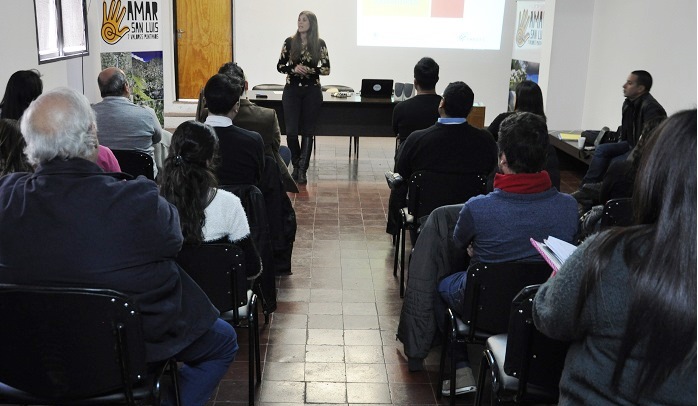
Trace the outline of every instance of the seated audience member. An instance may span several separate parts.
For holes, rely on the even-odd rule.
[[[23,113],[32,101],[36,99],[43,92],[43,85],[40,74],[37,70],[21,70],[12,74],[8,80],[3,98],[0,104],[0,118],[19,120]]]
[[[217,170],[218,183],[222,185],[243,184],[258,185],[262,177],[264,166],[264,143],[259,133],[243,129],[233,124],[233,120],[236,116],[240,108],[240,96],[242,92],[242,83],[237,79],[232,79],[222,74],[216,74],[207,81],[204,91],[209,113],[205,123],[213,127],[218,137],[219,143],[219,154],[221,163]]]
[[[573,341],[567,354],[560,384],[560,404],[696,405],[696,109],[675,113],[660,126],[654,137],[649,140],[642,158],[633,195],[634,221],[633,226],[614,228],[591,237],[582,244],[563,265],[557,274],[540,287],[533,304],[533,317],[535,325],[541,332],[556,339]]]
[[[619,138],[618,142],[599,144],[595,150],[587,172],[583,179],[581,184],[600,182],[611,162],[615,160],[624,160],[628,155],[631,149],[634,148],[640,137],[646,121],[659,117],[666,118],[666,112],[656,99],[649,93],[653,83],[652,77],[647,71],[637,70],[630,73],[623,87],[623,93],[626,98],[622,107],[622,120],[619,129]]]
[[[529,80],[524,80],[516,86],[514,111],[499,114],[492,122],[487,129],[493,136],[496,142],[498,138],[500,126],[503,120],[515,112],[528,112],[536,114],[546,119],[544,111],[542,92],[537,83]],[[559,164],[556,149],[553,145],[549,144],[547,150],[546,164],[545,168],[549,175],[553,185],[556,189],[560,190],[560,179]]]
[[[112,67],[104,70],[98,75],[98,84],[103,101],[92,105],[96,114],[98,134],[100,143],[112,149],[133,150],[144,152],[153,158],[155,164],[154,145],[161,141],[163,134],[162,128],[154,111],[150,108],[134,104],[130,99],[130,88],[125,73],[120,69]],[[154,175],[158,172],[157,165],[154,165]]]
[[[33,168],[28,162],[24,154],[25,142],[18,123],[15,119],[0,119],[0,176],[15,172],[32,172]]]
[[[173,134],[171,147],[160,178],[160,193],[177,208],[180,218],[180,223],[185,243],[196,244],[214,242],[231,242],[241,247],[245,254],[246,268],[251,280],[261,272],[260,258],[250,237],[250,230],[246,215],[239,198],[231,193],[217,188],[217,180],[214,173],[218,143],[218,139],[212,127],[193,121],[188,121],[179,125]]]
[[[401,145],[413,131],[424,129],[433,125],[439,117],[439,105],[442,97],[436,94],[435,87],[439,79],[439,66],[432,58],[424,57],[418,61],[414,68],[414,88],[416,92],[415,96],[401,102],[396,105],[393,111],[392,124],[394,132]]]
[[[602,182],[585,184],[580,192],[574,193],[580,208],[580,241],[600,230],[600,223],[604,210],[604,206],[610,199],[631,198],[637,171],[644,147],[649,139],[654,136],[656,127],[665,119],[660,116],[645,122],[643,133],[638,143],[626,160],[615,161],[609,167],[603,178]]]
[[[95,117],[87,98],[70,89],[60,87],[41,96],[26,110],[21,122],[29,162],[37,167],[34,174],[16,173],[0,178],[0,228],[14,231],[0,235],[0,282],[52,286],[69,286],[113,289],[132,296],[138,304],[143,317],[143,327],[147,362],[157,362],[173,357],[182,362],[180,389],[183,405],[204,405],[233,360],[238,348],[236,333],[229,324],[218,318],[218,313],[196,283],[180,269],[174,260],[183,242],[177,209],[160,196],[156,183],[142,178],[125,182],[105,173],[94,163],[98,153]]]
[[[223,74],[231,78],[236,78],[243,83],[243,88],[238,112],[234,119],[234,124],[244,129],[259,133],[263,140],[265,150],[265,154],[274,158],[279,169],[284,187],[287,192],[298,193],[298,187],[288,170],[288,165],[281,156],[280,151],[282,147],[287,150],[290,157],[290,151],[287,147],[279,145],[281,141],[280,137],[281,133],[276,113],[274,109],[257,106],[247,98],[248,83],[243,70],[237,63],[232,62],[228,62],[221,67],[218,73]]]
[[[476,128],[467,123],[466,119],[473,105],[474,95],[469,86],[463,82],[452,82],[445,88],[439,107],[440,118],[435,124],[423,130],[416,131],[409,136],[400,148],[395,170],[407,181],[413,173],[424,170],[455,174],[477,173],[488,174],[496,168],[496,145],[491,136],[486,130]],[[399,231],[399,210],[406,206],[407,182],[391,191],[389,206],[387,233],[394,235]]]
[[[540,261],[540,256],[530,242],[529,238],[542,239],[551,235],[571,243],[577,231],[577,204],[569,195],[560,193],[554,188],[544,167],[548,138],[547,128],[543,117],[530,113],[515,113],[503,121],[498,141],[500,173],[495,174],[494,192],[472,198],[463,205],[444,206],[435,210],[429,217],[415,246],[410,267],[410,273],[398,330],[398,338],[403,342],[411,371],[421,369],[422,360],[427,356],[438,325],[443,320],[444,304],[458,313],[463,309],[468,253],[471,262],[496,263],[518,261]],[[475,391],[475,383],[465,347],[453,355],[457,361],[456,394]],[[444,381],[442,394],[449,394],[449,383]]]
[[[103,145],[98,145],[98,154],[97,159],[95,163],[106,172],[122,172],[118,161],[111,150]]]

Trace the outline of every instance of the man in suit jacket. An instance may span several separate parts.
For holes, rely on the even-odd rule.
[[[259,185],[264,171],[264,143],[259,133],[238,127],[233,124],[233,120],[238,114],[240,107],[240,97],[242,90],[242,83],[237,79],[232,79],[225,75],[217,74],[209,79],[204,89],[204,94],[210,114],[206,119],[205,123],[214,127],[219,139],[219,154],[221,161],[217,171],[218,180],[220,185],[245,184]]]
[[[297,185],[289,173],[287,165],[282,158],[279,151],[281,146],[280,129],[277,116],[275,110],[259,106],[250,101],[247,97],[248,84],[243,69],[236,63],[232,62],[228,62],[219,69],[218,73],[223,74],[231,78],[236,78],[243,83],[243,87],[238,114],[234,117],[234,124],[242,128],[259,133],[263,140],[266,154],[274,158],[279,167],[283,184],[286,191],[295,193],[299,192]]]
[[[71,89],[59,88],[46,93],[33,102],[24,114],[21,125],[26,144],[25,151],[30,162],[37,165],[35,173],[14,173],[0,178],[0,229],[9,231],[0,234],[0,283],[114,289],[132,297],[141,311],[147,362],[155,362],[173,358],[184,363],[179,380],[182,405],[204,405],[233,361],[238,347],[235,332],[230,324],[218,318],[218,313],[202,290],[174,261],[183,241],[177,209],[160,196],[156,183],[142,177],[126,182],[96,166],[98,145],[94,112],[85,97]]]

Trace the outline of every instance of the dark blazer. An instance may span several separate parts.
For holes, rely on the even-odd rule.
[[[123,181],[103,172],[96,164],[82,159],[55,159],[39,166],[35,173],[14,173],[0,179],[0,234],[0,283],[107,288],[123,292],[136,300],[143,317],[143,327],[148,361],[164,360],[178,353],[206,332],[219,315],[199,286],[173,261],[183,242],[177,209],[160,196],[156,184],[142,176],[135,180]]]
[[[396,170],[407,181],[413,173],[422,170],[454,174],[471,173],[480,173],[485,175],[495,170],[497,162],[497,147],[491,135],[485,130],[476,128],[467,123],[457,124],[445,124],[437,123],[428,128],[413,132],[403,144],[397,157]],[[406,181],[404,187],[392,191],[393,197],[397,199],[396,203],[404,204],[407,192]]]
[[[243,184],[252,184],[257,185],[261,179],[264,167],[264,146],[262,138],[257,132],[251,131],[233,125],[226,127],[213,127],[219,139],[219,152],[220,160],[217,172],[218,180],[220,185]]]
[[[239,111],[233,120],[235,125],[242,128],[259,133],[263,141],[265,154],[273,157],[279,167],[283,184],[286,191],[296,193],[300,192],[279,152],[280,142],[280,129],[276,112],[272,109],[258,106],[245,98],[241,98]]]

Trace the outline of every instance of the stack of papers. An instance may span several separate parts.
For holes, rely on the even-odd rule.
[[[581,135],[582,134],[567,133],[561,132],[560,134],[559,132],[559,137],[561,140],[568,141],[576,141],[580,139]]]
[[[557,238],[550,236],[541,242],[536,241],[531,237],[530,241],[532,244],[550,266],[553,270],[553,275],[557,272],[567,259],[574,251],[578,247]]]

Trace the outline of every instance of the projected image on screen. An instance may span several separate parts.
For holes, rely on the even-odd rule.
[[[501,36],[504,8],[504,0],[357,0],[357,46],[409,47],[495,50],[500,48]]]

